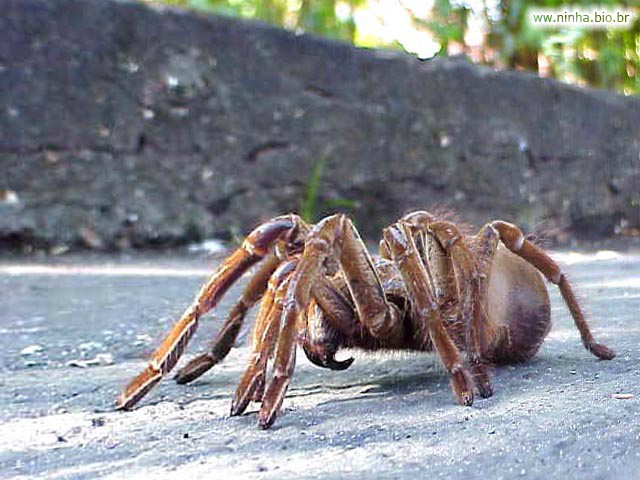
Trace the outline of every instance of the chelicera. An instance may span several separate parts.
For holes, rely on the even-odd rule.
[[[342,347],[369,350],[411,350],[436,352],[449,375],[454,396],[461,405],[472,405],[475,389],[483,398],[493,395],[488,366],[526,361],[535,355],[551,327],[549,298],[543,276],[558,287],[580,333],[585,348],[600,359],[612,359],[616,353],[594,339],[570,285],[557,263],[541,248],[528,240],[517,226],[499,220],[487,224],[474,234],[442,216],[419,211],[406,215],[383,231],[379,258],[373,259],[350,219],[343,215],[332,215],[311,226],[295,215],[279,216],[260,225],[247,236],[242,245],[223,261],[154,353],[146,369],[133,379],[117,399],[116,408],[129,409],[174,367],[196,329],[199,318],[214,307],[232,284],[253,266],[260,262],[235,306],[231,310],[210,351],[193,358],[176,376],[177,383],[190,383],[226,357],[233,345],[249,309],[261,302],[253,332],[253,346],[248,366],[233,397],[231,415],[243,414],[250,401],[262,402],[258,417],[260,428],[269,428],[277,416],[294,371],[297,345],[301,346],[312,363],[334,370],[348,369],[354,359],[339,361],[334,356]]]

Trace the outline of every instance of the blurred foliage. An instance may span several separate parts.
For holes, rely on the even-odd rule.
[[[426,57],[437,55],[465,54],[474,62],[501,68],[513,68],[534,71],[566,82],[611,89],[628,94],[640,94],[640,0],[586,0],[578,1],[556,0],[146,0],[152,2],[167,3],[221,14],[261,20],[298,32],[308,32],[350,42],[360,46],[402,49]],[[531,24],[526,13],[528,7],[567,8],[572,6],[588,7],[595,6],[635,8],[638,14],[631,28],[624,30],[595,30],[572,28],[542,29]],[[415,40],[436,46],[430,54],[420,53]],[[413,37],[406,36],[409,29],[414,33]]]
[[[315,223],[325,214],[338,210],[343,211],[356,208],[356,202],[345,198],[326,198],[320,199],[319,192],[320,192],[325,166],[325,159],[323,158],[315,162],[312,168],[310,177],[306,185],[305,193],[299,208],[300,215],[307,223]]]
[[[313,223],[316,221],[317,213],[318,189],[319,191],[324,168],[324,158],[314,163],[311,175],[307,184],[306,192],[300,207],[300,214],[303,219],[309,223]]]

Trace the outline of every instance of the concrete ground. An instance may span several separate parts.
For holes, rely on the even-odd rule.
[[[557,254],[584,299],[597,338],[615,349],[619,356],[610,362],[598,361],[583,349],[568,312],[552,287],[554,328],[538,356],[529,364],[494,370],[495,395],[466,408],[454,404],[447,377],[431,355],[359,355],[351,369],[340,373],[315,368],[301,355],[292,386],[274,428],[266,432],[258,430],[254,406],[242,417],[228,417],[231,396],[247,359],[247,347],[236,348],[227,360],[192,385],[178,386],[168,378],[132,412],[114,412],[113,401],[120,388],[146,364],[144,360],[190,300],[216,261],[196,256],[98,257],[75,256],[49,259],[3,259],[0,268],[0,478],[154,478],[240,478],[261,479],[316,478],[544,478],[617,479],[640,478],[640,256],[601,253],[597,255]],[[204,319],[187,357],[205,348],[239,289],[233,289],[215,314]]]

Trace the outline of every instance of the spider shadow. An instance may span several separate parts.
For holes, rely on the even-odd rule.
[[[290,398],[309,396],[322,392],[336,392],[353,389],[354,393],[353,397],[330,399],[318,403],[316,407],[338,404],[369,401],[373,398],[389,398],[397,396],[406,397],[414,396],[414,401],[431,402],[434,406],[455,405],[454,401],[441,403],[443,399],[451,396],[450,378],[446,371],[438,367],[428,366],[422,371],[400,372],[371,377],[367,380],[334,385],[303,384],[289,394]],[[492,402],[502,402],[511,397],[505,393],[521,390],[523,379],[532,384],[530,388],[538,388],[535,384],[552,382],[564,378],[570,380],[574,378],[576,370],[584,371],[587,375],[592,371],[597,371],[603,365],[595,359],[589,363],[578,355],[562,355],[556,356],[548,354],[536,357],[526,362],[495,366],[491,367],[491,378],[495,394],[490,398]],[[484,400],[476,393],[476,407]]]
[[[331,407],[339,408],[341,416],[356,418],[362,415],[363,410],[370,402],[389,401],[398,401],[398,409],[403,404],[420,404],[428,408],[458,408],[452,396],[449,375],[439,364],[424,360],[424,356],[413,359],[404,359],[402,365],[394,358],[390,362],[380,361],[358,362],[346,372],[333,372],[312,366],[302,369],[299,381],[295,381],[285,398],[294,400],[299,399],[306,405],[292,408],[318,425],[335,417]],[[561,383],[575,379],[575,370],[588,374],[601,368],[602,363],[572,352],[558,355],[548,352],[526,362],[492,367],[491,376],[495,394],[489,399],[482,399],[478,394],[472,408],[484,408],[513,400],[513,396],[524,390],[535,389],[541,384]],[[195,381],[189,386],[193,388],[190,397],[179,402],[183,407],[197,400],[220,399],[231,399],[235,385],[228,373],[222,379],[213,377]],[[184,386],[173,385],[162,397],[150,402],[150,406],[162,402],[169,398],[175,399],[181,396],[179,392]],[[289,425],[289,420],[296,424],[294,414],[283,416],[271,429],[278,429]],[[241,417],[253,420],[260,408],[259,404],[253,403]],[[329,397],[314,401],[313,396]],[[337,398],[330,398],[333,393]]]
[[[444,370],[421,362],[415,361],[409,368],[399,369],[394,369],[378,375],[368,366],[361,368],[354,367],[348,378],[339,383],[310,382],[308,378],[291,391],[287,397],[293,398],[308,397],[323,393],[327,394],[336,393],[339,397],[320,401],[316,406],[343,404],[370,400],[374,398],[380,398],[405,397],[423,393],[429,396],[435,395],[444,389],[448,390],[449,386],[448,376]],[[353,392],[352,396],[347,392]]]
[[[427,410],[463,409],[454,401],[447,372],[437,365],[426,364],[419,358],[401,368],[377,375],[369,363],[350,369],[349,376],[340,383],[324,383],[322,374],[306,377],[289,391],[287,398],[293,400],[325,394],[328,398],[307,405],[283,409],[288,412],[280,418],[271,429],[275,431],[289,427],[300,428],[300,424],[317,425],[334,422],[336,418],[344,419],[343,427],[349,429],[350,421],[356,421],[368,412],[388,411],[390,405],[399,412],[406,408],[413,409],[416,405]],[[575,382],[581,375],[588,376],[602,368],[602,363],[579,352],[568,352],[558,355],[553,352],[547,352],[526,362],[493,367],[491,376],[495,395],[485,399],[477,395],[472,410],[499,408],[513,403],[523,395],[528,396],[542,387],[565,388],[568,382]],[[260,407],[256,404],[242,415],[249,426],[253,424]],[[337,398],[330,398],[333,392]]]

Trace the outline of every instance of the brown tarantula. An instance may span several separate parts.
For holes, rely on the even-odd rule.
[[[247,311],[262,298],[253,334],[253,353],[232,401],[231,415],[241,414],[251,400],[263,403],[258,416],[260,428],[269,428],[274,422],[293,374],[298,342],[314,364],[336,370],[348,369],[354,358],[338,362],[334,354],[341,348],[436,351],[451,378],[452,391],[460,405],[472,405],[475,386],[483,398],[493,395],[487,365],[520,362],[534,357],[550,328],[550,300],[541,274],[558,286],[579,331],[586,349],[601,359],[612,359],[616,353],[595,341],[570,286],[558,265],[540,248],[525,238],[519,228],[503,221],[489,222],[474,236],[464,233],[454,223],[424,211],[409,214],[384,230],[379,259],[373,260],[350,219],[342,215],[332,215],[311,226],[295,215],[279,216],[258,226],[246,238],[243,244],[220,265],[153,355],[146,369],[130,383],[117,399],[116,409],[129,409],[174,367],[197,327],[199,318],[214,307],[232,284],[253,265],[263,260],[223,325],[210,352],[195,357],[176,376],[178,383],[189,383],[226,357],[236,340]],[[267,363],[273,355],[272,376],[267,380]]]

